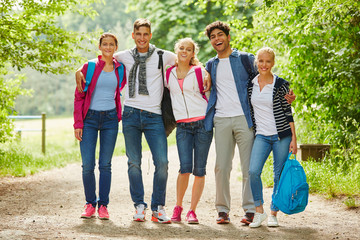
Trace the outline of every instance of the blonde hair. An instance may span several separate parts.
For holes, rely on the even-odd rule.
[[[190,61],[190,65],[195,66],[202,66],[202,63],[198,60],[197,55],[199,51],[199,48],[197,43],[191,38],[182,38],[184,39],[180,39],[175,43],[174,50],[176,54],[182,43],[187,42],[191,43],[193,46],[194,57],[192,57]],[[176,58],[176,60],[176,66],[178,63]]]
[[[256,57],[255,62],[259,61],[258,60],[258,56],[262,53],[267,53],[271,55],[275,63],[275,53],[273,49],[269,47],[264,47],[260,49],[259,49],[256,54]]]

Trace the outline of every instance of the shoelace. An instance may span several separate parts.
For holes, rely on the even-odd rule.
[[[84,206],[86,210],[91,209],[93,206],[91,204],[87,204]]]
[[[136,208],[137,209],[137,213],[143,213],[144,209],[145,209],[143,205],[141,205]]]
[[[158,215],[164,218],[166,217],[166,214],[164,209],[160,209],[159,211],[158,209]]]
[[[260,221],[260,214],[255,214],[253,222],[257,222]]]
[[[181,208],[180,207],[176,207],[175,210],[175,215],[176,215],[180,214],[181,210]]]

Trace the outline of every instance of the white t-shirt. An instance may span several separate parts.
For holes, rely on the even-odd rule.
[[[215,107],[215,117],[232,117],[237,116],[244,115],[244,113],[240,102],[238,93],[232,71],[229,58],[220,58],[219,61],[216,72],[216,77],[217,101]]]
[[[273,84],[268,84],[264,86],[260,93],[260,87],[258,81],[258,75],[252,80],[253,84],[253,89],[251,99],[251,103],[253,107],[256,126],[256,134],[260,134],[265,136],[269,136],[277,134],[275,119],[273,111],[273,91],[276,78],[274,74]]]
[[[163,91],[162,76],[161,71],[158,67],[159,60],[159,56],[156,49],[152,55],[147,59],[146,64],[146,72],[147,88],[150,95],[140,95],[138,92],[139,83],[138,78],[139,66],[136,74],[135,93],[134,98],[129,98],[129,93],[128,84],[126,84],[125,89],[125,96],[124,105],[151,112],[161,114],[161,103]],[[118,52],[113,55],[117,60],[125,65],[126,69],[126,73],[127,81],[129,81],[129,74],[132,67],[135,62],[129,50]],[[168,51],[164,51],[163,57],[164,71],[167,64],[168,65],[174,65],[175,63],[176,55],[173,53]],[[165,78],[165,72],[164,75]]]

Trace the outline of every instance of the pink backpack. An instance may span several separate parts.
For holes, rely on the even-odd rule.
[[[208,102],[208,100],[204,92],[203,81],[201,67],[199,66],[194,66],[194,68],[198,84],[200,92],[201,93],[203,98]],[[172,66],[166,70],[166,78],[167,84],[169,83],[169,79],[170,73],[175,66]]]

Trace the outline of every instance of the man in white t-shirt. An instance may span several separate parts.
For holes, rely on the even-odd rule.
[[[137,19],[134,23],[132,37],[136,45],[134,48],[116,53],[114,56],[117,60],[125,65],[127,80],[123,114],[122,115],[123,132],[125,141],[126,153],[128,160],[128,172],[131,196],[136,210],[133,220],[140,222],[145,221],[147,204],[144,200],[144,190],[141,167],[142,151],[142,134],[144,134],[150,149],[155,167],[153,182],[153,191],[151,199],[152,221],[162,223],[171,223],[171,219],[166,214],[164,209],[166,193],[166,187],[168,175],[167,140],[161,114],[161,103],[163,91],[162,74],[160,69],[158,69],[159,60],[158,51],[160,50],[150,43],[152,35],[150,21],[146,19]],[[163,65],[174,65],[176,57],[174,53],[163,50]],[[81,90],[81,81],[85,80],[78,70],[76,74],[77,86]]]
[[[251,117],[247,91],[247,86],[249,79],[249,66],[255,73],[254,64],[254,56],[249,53],[244,53],[230,47],[230,27],[225,23],[218,21],[209,24],[206,28],[206,34],[217,53],[216,57],[210,59],[206,64],[206,69],[210,74],[212,82],[212,87],[205,120],[205,129],[208,131],[215,127],[215,137],[216,159],[215,167],[216,189],[216,197],[215,204],[218,214],[217,223],[221,224],[230,222],[229,214],[230,208],[230,176],[235,147],[236,144],[239,151],[242,175],[242,207],[245,213],[241,221],[247,225],[251,223],[253,219],[255,211],[255,207],[250,186],[249,172],[250,157],[254,139],[253,124]],[[241,59],[245,57],[248,62],[246,67]],[[295,97],[290,97],[290,101],[294,101]]]

